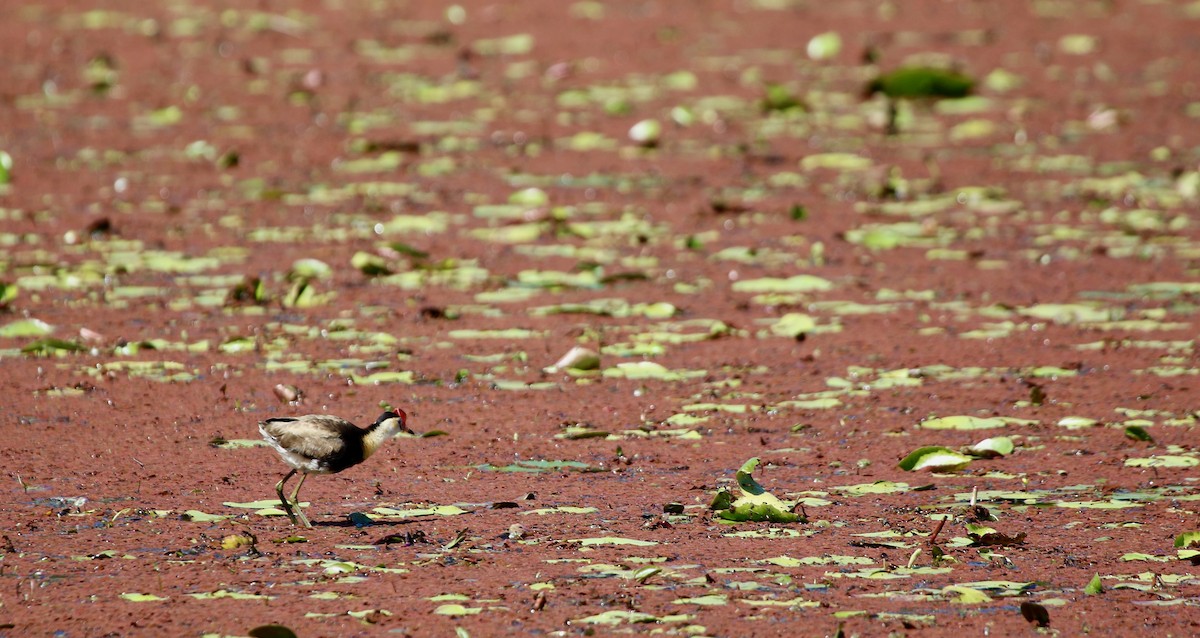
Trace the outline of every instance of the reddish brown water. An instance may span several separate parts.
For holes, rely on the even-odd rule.
[[[1136,285],[1196,280],[1197,86],[1193,69],[1200,23],[1195,3],[669,2],[466,4],[462,25],[433,3],[294,2],[254,5],[103,3],[103,12],[64,2],[0,7],[0,149],[13,157],[12,182],[0,197],[0,281],[20,285],[0,325],[35,317],[89,350],[42,358],[17,352],[35,337],[0,337],[0,458],[9,486],[0,491],[0,636],[245,635],[255,626],[280,622],[303,636],[647,633],[726,636],[845,635],[1004,636],[1033,632],[1018,605],[1040,602],[1061,634],[1194,636],[1198,582],[1171,542],[1195,528],[1195,289],[1176,284],[1155,295]],[[267,447],[222,448],[213,442],[255,438],[261,418],[324,411],[369,424],[383,401],[407,409],[415,430],[446,435],[394,441],[364,465],[305,483],[311,531],[228,504],[268,500],[286,468]],[[974,112],[921,102],[899,106],[899,135],[886,135],[884,100],[861,101],[861,88],[873,75],[933,51],[979,79],[1001,67],[1022,79],[1015,87],[981,86]],[[807,524],[718,523],[706,506],[749,457],[763,459],[755,478],[789,503],[806,497]],[[643,360],[620,344],[660,344],[649,360],[696,376],[671,380],[572,376],[542,371],[573,346],[602,343],[604,369]],[[947,475],[901,471],[896,462],[921,445],[965,446],[1003,434],[1018,450]],[[676,306],[672,319],[533,311],[544,306],[609,299]],[[966,544],[966,501],[974,488],[999,520],[985,524],[1024,543],[983,549]],[[287,308],[287,273],[299,258],[323,259],[333,274],[314,283],[324,303]],[[830,288],[761,299],[734,282],[818,275]],[[427,260],[382,251],[393,278],[366,278],[350,261],[394,241],[428,253]],[[530,270],[596,278],[499,301]],[[865,228],[909,221],[912,246],[872,250],[858,238]],[[492,219],[485,208],[535,184],[553,205]],[[1023,419],[980,431],[921,429],[922,418],[958,415]],[[262,278],[268,299],[262,306],[223,303],[225,292],[245,276]],[[807,107],[784,115],[760,109],[765,83],[780,83]],[[438,507],[453,509],[354,527],[348,514]],[[625,133],[646,117],[664,123],[657,149],[637,148]],[[831,61],[808,60],[810,37],[839,31],[844,47]],[[801,340],[769,329],[789,312],[816,318]],[[863,157],[861,169],[836,170],[803,163],[825,152]],[[494,471],[519,460],[568,461],[587,466],[539,472]],[[954,513],[936,539],[948,559],[931,563],[932,514]],[[411,373],[410,383],[353,382],[380,369]],[[516,329],[534,336],[485,338],[455,331]],[[881,481],[908,484],[871,494],[839,489]],[[300,405],[281,405],[277,383],[300,388]],[[610,437],[560,437],[575,424],[610,433]],[[252,534],[255,548],[223,549],[223,538]],[[1154,444],[1127,438],[1126,425],[1144,425]],[[671,123],[674,106],[689,107],[694,125]],[[1060,426],[1071,415],[1095,419],[1093,428]],[[383,162],[374,172],[347,170],[361,159]],[[666,503],[687,505],[684,515],[663,516]],[[190,510],[228,518],[187,521]],[[161,339],[158,350],[123,345]],[[1096,574],[1104,591],[1083,591]]]

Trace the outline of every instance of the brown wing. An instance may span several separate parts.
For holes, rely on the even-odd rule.
[[[260,426],[263,431],[278,442],[280,446],[296,454],[315,459],[327,459],[343,453],[346,438],[344,433],[354,433],[360,431],[355,425],[337,417],[326,415],[307,415],[300,417],[271,418],[261,422]]]

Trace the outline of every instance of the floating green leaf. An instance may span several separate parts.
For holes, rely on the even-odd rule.
[[[740,489],[746,494],[751,495],[760,495],[766,492],[764,488],[754,480],[752,474],[757,467],[760,460],[756,457],[748,460],[739,469],[735,476]]]
[[[979,604],[993,601],[990,596],[979,590],[968,587],[956,585],[952,585],[942,588],[942,595],[951,598],[953,602],[961,604]]]
[[[438,606],[432,613],[447,616],[456,617],[479,614],[483,611],[482,607],[467,607],[461,604],[453,603],[446,603]]]
[[[237,439],[227,440],[222,438],[210,441],[210,445],[217,448],[228,449],[234,449],[265,446],[269,445],[265,440],[257,439]]]
[[[0,185],[5,185],[11,183],[13,164],[13,160],[10,154],[0,149]]]
[[[593,469],[588,464],[577,461],[535,460],[520,460],[505,466],[495,466],[488,463],[477,467],[482,470],[505,472],[543,472],[568,470],[587,471]]]
[[[123,593],[119,595],[124,600],[132,602],[151,602],[168,600],[168,598],[151,594],[139,593]]]
[[[261,509],[274,507],[280,505],[279,499],[263,499],[258,501],[246,502],[223,502],[222,505],[229,507],[248,509]]]
[[[831,31],[819,34],[810,39],[806,48],[806,52],[809,58],[817,61],[830,59],[835,57],[840,53],[842,46],[842,40],[839,34]]]
[[[4,308],[10,304],[17,296],[19,289],[16,284],[0,281],[0,309]]]
[[[392,272],[388,266],[386,260],[381,256],[361,251],[359,251],[352,256],[351,265],[365,275],[370,277],[374,277],[388,275]]]
[[[1097,48],[1097,39],[1094,35],[1086,34],[1069,34],[1063,36],[1059,39],[1058,48],[1064,53],[1075,55],[1086,55],[1091,53]]]
[[[298,278],[309,279],[324,279],[332,276],[332,268],[326,263],[318,259],[312,258],[304,258],[294,261],[289,273],[288,278],[293,280]]]
[[[770,277],[757,279],[742,280],[734,282],[732,286],[734,291],[752,293],[795,293],[828,291],[833,288],[832,282],[818,276],[803,274],[784,279]]]
[[[1182,533],[1175,537],[1174,542],[1174,547],[1178,549],[1188,549],[1194,547],[1200,547],[1200,531],[1190,531]]]
[[[975,83],[972,79],[961,73],[952,70],[927,67],[903,67],[878,77],[869,82],[865,90],[867,94],[881,93],[893,98],[961,98],[970,94]]]
[[[372,511],[380,516],[392,518],[406,518],[435,515],[440,516],[454,516],[468,513],[470,512],[454,505],[439,505],[425,508],[404,509],[404,510],[385,507],[376,507]]]
[[[604,537],[573,539],[569,542],[579,543],[582,546],[586,547],[593,546],[630,546],[645,547],[657,545],[657,541],[649,541],[645,540],[621,537],[613,537]]]
[[[1097,572],[1085,587],[1084,589],[1084,593],[1090,595],[1100,595],[1104,590],[1102,582],[1098,573]]]
[[[802,102],[796,98],[788,87],[781,84],[769,83],[764,86],[764,96],[760,104],[763,111],[767,112],[778,111],[786,111],[803,107]]]
[[[35,337],[48,335],[52,333],[54,329],[51,325],[43,321],[36,319],[21,319],[7,324],[0,328],[0,337],[12,338],[13,337]]]
[[[84,346],[77,342],[48,337],[27,344],[21,348],[21,353],[44,355],[53,354],[63,352],[80,352],[86,350]]]
[[[759,462],[759,458],[752,458],[743,464],[736,474],[736,480],[743,495],[734,501],[728,492],[720,491],[710,506],[720,519],[733,522],[764,521],[783,523],[801,522],[801,517],[790,511],[786,504],[770,493],[754,480],[752,474]]]
[[[546,369],[549,372],[555,372],[566,369],[579,370],[581,371],[598,369],[600,365],[600,358],[598,354],[591,350],[578,346],[572,348],[551,366]]]
[[[971,457],[954,451],[942,446],[927,446],[919,448],[908,455],[899,462],[899,467],[907,471],[929,470],[943,472],[951,472],[963,469],[972,461]]]
[[[1124,465],[1128,467],[1161,468],[1183,468],[1194,467],[1200,464],[1200,459],[1193,456],[1171,455],[1156,455],[1146,458],[1130,458],[1125,460]]]
[[[651,614],[636,611],[626,610],[610,610],[599,614],[571,620],[572,623],[580,624],[578,623],[597,625],[615,626],[625,623],[654,623],[660,621],[657,617]]]
[[[619,363],[614,367],[603,370],[603,376],[610,377],[624,378],[634,380],[651,380],[674,381],[705,376],[706,372],[702,370],[671,370],[660,364],[649,361]]]
[[[926,429],[941,430],[949,429],[958,430],[971,430],[1001,428],[1011,421],[1001,417],[984,418],[965,415],[944,417],[930,418],[920,422],[919,427]]]
[[[810,332],[816,328],[817,324],[816,320],[812,317],[808,315],[799,313],[788,313],[782,317],[770,327],[772,333],[786,337],[795,338]]]
[[[656,120],[650,119],[640,121],[631,127],[628,133],[629,138],[638,145],[649,148],[657,146],[660,140],[662,131],[661,123]]]
[[[1127,438],[1138,441],[1153,442],[1154,440],[1152,436],[1144,427],[1136,425],[1129,425],[1124,428],[1124,433]]]
[[[530,208],[545,206],[549,204],[549,195],[543,190],[536,187],[530,187],[513,193],[508,197],[508,202],[515,205]]]
[[[1093,427],[1099,424],[1098,420],[1086,417],[1076,416],[1069,416],[1061,418],[1056,425],[1069,429],[1081,429]]]
[[[197,510],[188,510],[181,514],[181,519],[185,521],[198,522],[216,522],[231,518],[227,515],[220,515],[210,514]]]

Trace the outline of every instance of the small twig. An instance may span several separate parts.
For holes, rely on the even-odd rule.
[[[938,523],[931,535],[929,539],[929,543],[931,546],[935,544],[938,536],[942,530],[945,524],[946,517],[942,517],[944,518],[939,519]]]

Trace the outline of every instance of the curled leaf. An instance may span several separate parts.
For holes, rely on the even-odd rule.
[[[869,82],[865,90],[866,95],[881,93],[892,98],[961,98],[971,94],[975,82],[969,77],[954,70],[925,67],[903,67],[882,75]]]
[[[945,472],[956,471],[964,468],[971,462],[971,457],[941,446],[928,446],[919,448],[911,453],[899,462],[899,467],[907,471],[927,470]]]
[[[365,252],[359,251],[352,256],[351,263],[352,266],[367,276],[373,277],[391,274],[392,271],[388,268],[386,260],[380,256]]]
[[[546,370],[551,373],[566,369],[583,370],[594,370],[599,368],[600,364],[600,358],[598,354],[592,350],[579,346],[572,348],[551,366]]]
[[[1010,455],[1014,451],[1015,447],[1010,437],[991,437],[978,442],[971,447],[966,451],[971,455],[983,458],[992,458]]]
[[[1124,428],[1124,433],[1126,437],[1136,441],[1155,442],[1152,436],[1143,426],[1131,425]]]
[[[734,522],[757,521],[766,521],[780,523],[805,522],[802,517],[790,511],[785,503],[767,491],[753,479],[752,473],[759,463],[759,458],[752,458],[743,464],[737,473],[736,479],[743,495],[734,501],[728,491],[722,490],[718,492],[710,506],[716,512],[719,519]]]
[[[1187,549],[1193,547],[1200,547],[1200,531],[1190,531],[1182,533],[1175,537],[1174,542],[1174,547],[1178,549]]]

